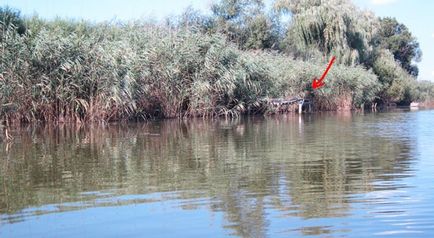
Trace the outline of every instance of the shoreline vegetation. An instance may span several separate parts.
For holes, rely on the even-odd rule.
[[[313,0],[276,0],[271,10],[267,11],[262,0],[221,0],[211,5],[212,14],[207,15],[190,8],[181,15],[169,18],[160,23],[148,21],[94,23],[85,21],[60,19],[46,20],[36,17],[22,17],[19,11],[5,6],[0,6],[0,94],[1,116],[3,124],[41,122],[76,122],[144,120],[152,118],[239,116],[243,114],[260,114],[273,113],[273,109],[264,100],[271,98],[303,97],[307,91],[312,95],[316,111],[337,110],[349,110],[393,103],[408,105],[412,102],[432,102],[434,98],[434,83],[416,80],[418,70],[415,64],[422,56],[418,43],[406,26],[391,18],[378,18],[371,13],[359,10],[348,0],[317,1]],[[328,75],[325,88],[313,91],[310,87],[313,77],[319,77],[331,56],[337,56],[337,61]]]

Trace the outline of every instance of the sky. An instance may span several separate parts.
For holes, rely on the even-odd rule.
[[[51,19],[57,16],[64,18],[85,19],[93,21],[120,20],[149,19],[162,19],[167,16],[180,14],[185,9],[190,6],[208,13],[212,0],[0,0],[0,6],[8,5],[8,6],[19,9],[24,15],[28,16],[37,15],[47,19]],[[395,17],[398,21],[408,26],[410,30],[419,42],[423,53],[422,61],[418,63],[420,71],[418,79],[434,81],[434,23],[434,15],[432,12],[434,9],[434,1],[427,0],[352,0],[361,9],[373,11],[378,16],[384,17],[387,16]],[[273,0],[265,0],[269,3]]]

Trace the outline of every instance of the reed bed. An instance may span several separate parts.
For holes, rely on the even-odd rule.
[[[8,122],[29,122],[40,121],[69,122],[143,120],[154,117],[166,118],[199,116],[206,117],[226,116],[235,117],[243,114],[266,113],[270,108],[263,100],[268,98],[302,96],[310,89],[311,80],[321,75],[328,61],[307,61],[295,60],[285,55],[270,51],[243,51],[219,34],[206,34],[186,29],[175,29],[145,22],[93,24],[86,22],[74,22],[61,20],[45,21],[36,18],[28,20],[26,34],[18,34],[12,26],[2,32],[0,42],[0,99],[2,119]],[[359,66],[336,65],[327,77],[327,86],[314,93],[315,108],[319,110],[332,110],[356,108],[373,102],[381,88],[380,82],[375,74]]]

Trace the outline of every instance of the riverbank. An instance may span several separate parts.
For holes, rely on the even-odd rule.
[[[397,64],[386,50],[379,50],[376,54],[377,60],[371,70],[360,64],[336,63],[328,75],[325,87],[313,92],[311,86],[312,79],[319,76],[323,71],[329,58],[325,55],[308,59],[295,57],[287,53],[270,49],[243,49],[229,40],[228,36],[218,32],[206,33],[190,28],[144,22],[118,23],[91,23],[83,21],[56,20],[46,21],[36,17],[26,20],[26,33],[17,32],[15,26],[9,26],[1,35],[0,95],[1,117],[4,124],[40,122],[56,123],[71,122],[77,123],[146,120],[153,118],[206,117],[236,117],[246,114],[265,114],[274,112],[271,104],[265,103],[266,99],[279,98],[303,97],[310,90],[315,111],[342,110],[351,110],[389,101],[408,102],[423,99],[420,95],[423,91],[425,99],[434,93],[434,86],[430,83],[420,84]],[[385,70],[387,78],[379,72]]]
[[[260,101],[265,98],[302,96],[314,77],[323,70],[323,64],[290,59],[286,56],[264,51],[242,51],[226,41],[222,35],[208,35],[185,30],[172,30],[162,27],[133,24],[120,27],[111,25],[102,25],[94,26],[84,23],[69,23],[68,27],[57,27],[55,22],[48,22],[43,28],[32,30],[32,34],[24,36],[13,34],[7,36],[9,47],[5,48],[4,57],[10,59],[4,67],[2,82],[4,110],[8,121],[30,122],[35,121],[111,121],[143,119],[158,117],[165,118],[199,116],[209,117],[218,116],[238,116],[242,114],[265,113],[269,108]],[[326,88],[315,93],[321,101],[316,103],[319,109],[334,110],[343,98],[351,100],[353,106],[365,101],[372,101],[380,87],[375,75],[359,67],[337,65],[328,79]]]

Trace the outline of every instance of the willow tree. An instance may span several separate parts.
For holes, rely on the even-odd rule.
[[[292,17],[287,33],[286,42],[293,48],[290,50],[296,50],[300,52],[307,52],[311,50],[318,50],[325,56],[332,54],[336,56],[340,62],[348,65],[352,65],[364,62],[373,48],[369,44],[377,28],[378,23],[375,17],[371,13],[358,10],[349,0],[332,0],[328,1],[314,0],[276,0],[274,7],[278,12],[290,14]]]

